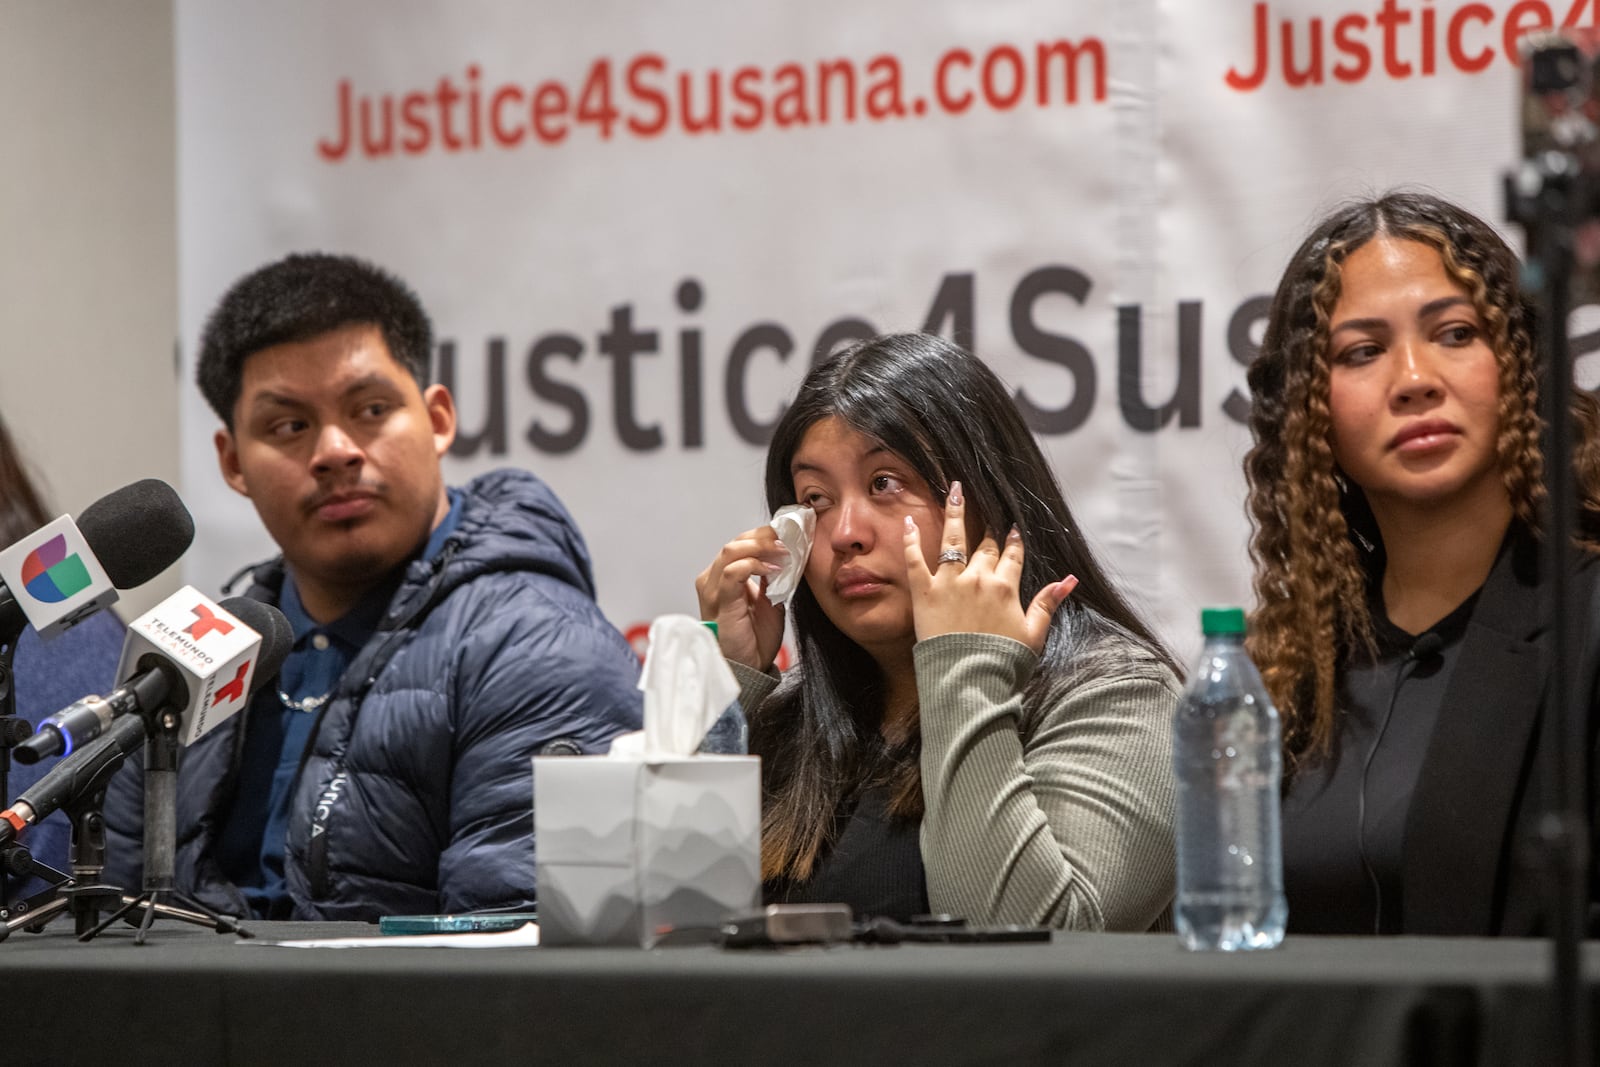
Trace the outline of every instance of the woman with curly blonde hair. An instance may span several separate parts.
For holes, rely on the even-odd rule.
[[[1253,447],[1246,460],[1256,596],[1249,647],[1283,716],[1287,774],[1283,814],[1285,885],[1294,932],[1529,934],[1539,929],[1539,877],[1523,867],[1520,849],[1546,796],[1538,750],[1544,719],[1540,657],[1543,579],[1538,554],[1543,467],[1531,314],[1518,288],[1518,260],[1492,227],[1430,194],[1394,193],[1339,209],[1318,225],[1293,256],[1274,297],[1260,354],[1250,369]],[[1575,575],[1589,605],[1600,526],[1600,423],[1594,398],[1579,391],[1574,403],[1581,551]],[[1586,652],[1579,684],[1594,707],[1596,656]]]

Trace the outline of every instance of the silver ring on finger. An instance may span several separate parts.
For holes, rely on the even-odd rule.
[[[967,553],[958,548],[950,547],[943,550],[937,558],[936,565],[941,566],[947,563],[957,563],[964,567],[968,561]]]

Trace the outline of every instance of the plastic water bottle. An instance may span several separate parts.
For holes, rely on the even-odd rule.
[[[701,753],[725,755],[744,755],[748,753],[748,724],[739,704],[736,700],[726,708],[707,731],[697,751]]]
[[[1282,886],[1280,803],[1281,758],[1279,717],[1256,668],[1243,647],[1245,616],[1240,608],[1203,609],[1204,649],[1176,712],[1174,724],[1174,762],[1178,791],[1176,928],[1184,947],[1195,950],[1241,950],[1271,948],[1281,943],[1288,913]]]

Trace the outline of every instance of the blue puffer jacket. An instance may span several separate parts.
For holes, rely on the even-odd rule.
[[[412,562],[378,630],[355,657],[319,718],[293,790],[285,871],[296,918],[331,920],[525,906],[535,901],[531,757],[541,752],[604,751],[611,738],[642,723],[636,656],[596,607],[588,551],[573,521],[548,487],[527,472],[502,470],[478,478],[466,486],[460,523],[433,560]],[[248,914],[243,897],[219,870],[211,850],[232,797],[249,715],[229,719],[184,752],[179,769],[176,879],[178,892],[222,913]],[[114,779],[106,802],[110,882],[139,886],[142,775],[131,765]],[[275,604],[284,578],[281,560],[254,569],[249,596]]]

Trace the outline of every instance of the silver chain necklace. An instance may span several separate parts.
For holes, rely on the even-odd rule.
[[[320,695],[295,699],[291,698],[287,693],[279,688],[278,696],[283,706],[290,710],[301,712],[313,712],[319,710],[329,699],[331,695],[331,690]]]

